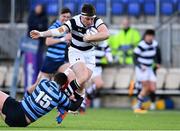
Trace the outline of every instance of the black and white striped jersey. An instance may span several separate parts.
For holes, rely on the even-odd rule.
[[[152,44],[150,44],[146,43],[143,39],[134,50],[135,58],[135,64],[138,65],[152,66],[152,64],[153,64],[157,54],[158,45],[157,41],[153,40]]]
[[[109,62],[112,62],[113,60],[110,47],[109,46],[107,42],[105,41],[103,41],[99,43],[97,47],[96,45],[95,52],[96,62],[96,66],[101,66],[102,62],[101,64],[101,59],[104,57],[106,57]]]
[[[83,47],[85,50],[85,48],[89,49],[86,47],[91,47],[90,50],[93,46],[92,45],[88,43],[83,41],[83,37],[85,33],[86,34],[87,27],[85,27],[81,20],[81,15],[78,15],[74,16],[71,20],[67,21],[64,25],[68,27],[69,30],[72,34],[72,41],[71,46],[74,47],[73,45],[75,45],[75,48],[77,45],[77,49],[79,46],[83,51]],[[104,24],[102,20],[103,19],[101,19],[97,17],[95,17],[94,22],[92,26],[93,27],[97,29],[101,24]]]

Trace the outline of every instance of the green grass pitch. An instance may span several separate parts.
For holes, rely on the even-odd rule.
[[[91,130],[180,130],[180,112],[178,111],[150,111],[146,114],[134,114],[131,110],[127,109],[106,109],[102,108],[104,109],[88,109],[85,115],[78,115],[68,114],[68,115],[65,119],[61,125],[56,124],[55,119],[56,115],[56,111],[54,110],[34,123],[29,126],[25,128],[11,128],[6,126],[4,122],[0,119],[0,131],[5,130],[34,130],[32,131],[39,130]]]

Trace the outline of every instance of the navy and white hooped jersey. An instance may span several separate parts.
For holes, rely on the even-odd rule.
[[[63,108],[67,108],[70,106],[71,102],[67,96],[59,90],[59,88],[56,82],[47,80],[48,79],[44,79],[40,81],[40,82],[36,88],[31,95],[30,95],[23,100],[22,100],[21,104],[26,116],[32,121],[30,122],[32,122],[36,120],[50,111],[55,107],[60,106],[65,107]]]
[[[47,51],[46,56],[53,59],[55,61],[65,61],[65,55],[67,47],[67,43],[65,42],[60,42],[60,43],[48,46],[48,47]],[[54,29],[60,27],[62,25],[60,21],[59,20],[55,20],[57,21],[53,23],[49,28],[50,29]],[[53,37],[58,39],[62,37],[55,37]],[[61,36],[63,37],[65,36]]]
[[[111,62],[113,61],[113,60],[110,47],[109,46],[107,42],[105,41],[103,41],[99,43],[95,48],[95,52],[96,62],[96,66],[101,66],[102,62],[101,64],[101,59],[104,57],[106,57],[110,63]]]
[[[137,55],[137,62],[140,64],[147,66],[152,66],[152,65],[154,62],[154,60],[156,56],[158,45],[157,41],[153,40],[152,44],[147,44],[143,39],[134,50],[134,54]]]
[[[76,46],[82,47],[86,47],[90,46],[90,44],[83,41],[83,37],[86,32],[87,28],[88,27],[85,27],[81,20],[81,15],[77,15],[73,17],[73,18],[66,22],[65,23],[64,25],[68,27],[69,30],[72,34],[72,44]],[[92,26],[93,27],[97,29],[101,24],[104,24],[102,20],[100,18],[96,17],[95,16],[94,22]]]

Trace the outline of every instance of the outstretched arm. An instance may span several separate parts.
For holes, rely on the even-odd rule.
[[[68,28],[64,25],[63,25],[60,27],[55,29],[51,29],[46,31],[41,32],[36,30],[32,30],[30,33],[31,38],[33,39],[37,39],[41,37],[48,37],[59,36],[57,37],[62,36],[63,36],[65,32],[66,33],[68,30]]]

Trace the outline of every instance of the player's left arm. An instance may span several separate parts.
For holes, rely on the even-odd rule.
[[[157,46],[156,54],[155,59],[154,59],[156,64],[156,68],[160,68],[162,62],[161,51],[159,46]]]
[[[79,95],[78,93],[74,92],[74,98],[76,99],[72,99],[68,98],[68,95],[67,97],[62,91],[62,94],[64,94],[64,98],[65,96],[67,101],[69,101],[64,103],[64,101],[62,105],[61,101],[58,106],[61,107],[62,107],[66,110],[69,111],[67,110],[75,111],[79,108],[81,104],[84,99],[84,98]]]
[[[98,31],[99,32],[93,35],[85,35],[83,39],[84,39],[85,42],[94,42],[101,41],[105,40],[109,38],[109,31],[106,25],[105,24],[101,24],[100,27],[99,25],[97,29]]]
[[[113,61],[113,57],[111,51],[111,49],[106,41],[105,40],[106,45],[105,50],[105,56],[108,61],[108,62],[112,63]]]

